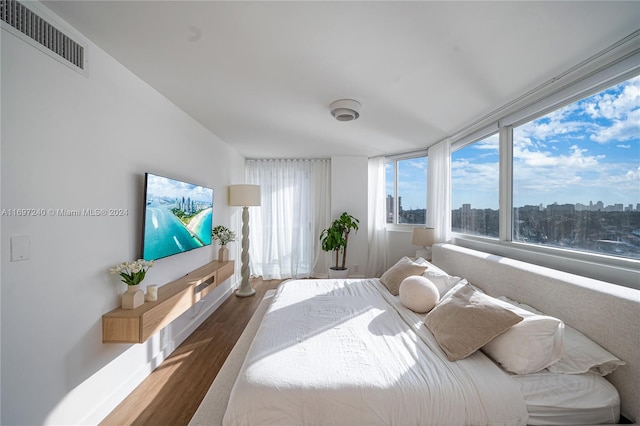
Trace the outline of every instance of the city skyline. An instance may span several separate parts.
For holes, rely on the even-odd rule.
[[[640,212],[640,203],[632,204],[627,204],[617,203],[608,205],[600,201],[594,202],[589,200],[589,204],[577,203],[562,203],[556,202],[549,204],[538,204],[536,205],[530,204],[519,206],[513,206],[513,208],[517,209],[534,206],[545,210],[551,206],[565,206],[567,205],[574,206],[576,211],[601,211],[605,212],[614,211],[629,211]],[[470,203],[465,203],[457,207],[453,206],[451,210],[457,210],[468,204],[473,209],[483,210],[487,208],[477,207]],[[488,209],[497,211],[499,209],[492,209]]]
[[[591,199],[588,204],[578,203],[563,203],[555,202],[548,204],[513,206],[513,208],[517,209],[534,206],[542,210],[549,208],[551,206],[565,206],[567,205],[574,206],[576,211],[595,211],[610,212],[614,211],[621,212],[625,212],[629,211],[636,212],[640,212],[640,202],[635,204],[627,204],[617,203],[608,205],[600,201],[593,202]],[[498,208],[494,209],[482,207],[477,207],[470,203],[464,203],[456,207],[457,206],[452,206],[452,211],[458,210],[466,206],[470,206],[471,209],[484,210],[488,209],[491,210],[498,211]],[[399,197],[399,211],[426,211],[426,208],[406,208],[403,204],[402,197]],[[394,204],[394,197],[388,194],[386,204],[387,208],[387,212],[392,213]]]

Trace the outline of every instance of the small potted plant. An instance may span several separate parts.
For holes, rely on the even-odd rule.
[[[346,212],[344,212],[338,219],[334,220],[329,228],[323,230],[320,235],[321,246],[323,251],[330,252],[334,252],[335,256],[335,266],[331,266],[329,270],[329,278],[344,278],[348,277],[348,269],[346,265],[348,238],[351,231],[357,231],[359,227],[359,220]],[[342,260],[341,264],[339,263],[340,257],[342,253]]]
[[[218,225],[212,229],[212,239],[220,244],[220,248],[218,254],[218,261],[228,261],[229,257],[229,251],[226,245],[230,242],[235,241],[236,237],[235,233],[224,226]]]
[[[147,261],[143,259],[137,259],[139,260],[128,262],[123,262],[110,269],[111,274],[118,274],[123,282],[127,285],[127,290],[122,296],[122,309],[133,309],[143,304],[145,299],[144,294],[140,288],[140,284],[144,279],[149,268],[150,268],[154,265],[154,261]]]

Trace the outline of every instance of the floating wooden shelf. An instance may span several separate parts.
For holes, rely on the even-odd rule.
[[[234,261],[213,261],[190,272],[183,277],[158,288],[158,300],[153,302],[146,302],[141,306],[135,309],[127,310],[118,308],[102,316],[102,323],[103,343],[142,343],[170,323],[204,297],[217,286],[234,274]]]

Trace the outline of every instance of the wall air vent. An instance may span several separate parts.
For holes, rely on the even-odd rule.
[[[85,47],[75,41],[50,23],[18,1],[14,0],[0,0],[0,21],[6,29],[44,51],[60,61],[69,65],[73,65],[81,70],[85,70]],[[29,41],[35,41],[37,45]]]

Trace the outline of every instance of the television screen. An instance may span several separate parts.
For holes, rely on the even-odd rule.
[[[176,180],[152,174],[146,172],[145,179],[145,198],[146,202],[144,210],[142,254],[142,258],[146,260],[154,260],[201,247],[211,244],[211,240],[213,205],[213,189]]]

